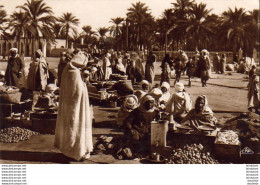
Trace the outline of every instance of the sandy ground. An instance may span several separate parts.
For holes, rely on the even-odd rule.
[[[230,73],[233,75],[220,75],[212,73],[212,77],[208,82],[208,87],[201,87],[200,78],[192,79],[192,87],[185,86],[186,91],[190,94],[193,101],[194,102],[197,96],[202,94],[207,95],[210,106],[216,114],[215,114],[218,119],[222,117],[231,117],[240,112],[247,112],[247,91],[246,87],[248,82],[243,78],[247,75],[235,73]],[[17,143],[13,143],[9,144],[5,143],[0,143],[0,163],[23,163],[27,164],[32,163],[79,163],[74,161],[69,160],[65,157],[53,146],[54,140],[54,135],[38,135],[33,137],[28,141],[24,141]],[[122,134],[122,132],[115,127],[115,116],[118,109],[113,109],[98,107],[94,107],[95,123],[93,126],[93,132],[94,142],[96,142],[96,138],[103,134],[107,134],[111,135]],[[82,163],[106,164],[127,163],[135,164],[140,162],[135,160],[127,161],[120,161],[115,159],[109,155],[94,155],[87,161]],[[58,64],[58,58],[47,58],[47,61],[51,69],[56,68]],[[156,79],[156,83],[159,83],[161,70],[160,63],[155,63]],[[0,70],[5,70],[7,63],[0,60]],[[189,84],[185,75],[181,80],[185,85]],[[173,84],[174,78],[171,81],[171,91],[174,91]],[[26,61],[26,65],[29,65],[30,61]]]

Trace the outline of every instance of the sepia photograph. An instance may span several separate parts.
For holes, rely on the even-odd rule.
[[[140,164],[171,164],[212,164],[230,164],[259,164],[260,149],[259,84],[260,69],[259,64],[259,0],[0,0],[0,164]]]

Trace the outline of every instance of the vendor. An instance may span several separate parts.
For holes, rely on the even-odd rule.
[[[166,107],[166,113],[167,111],[170,115],[169,116],[169,120],[171,123],[174,119],[176,122],[180,122],[188,113],[192,108],[192,102],[190,97],[188,93],[184,91],[184,86],[181,82],[177,82],[175,85],[175,92],[171,97]]]
[[[142,80],[140,83],[140,89],[135,92],[135,94],[138,98],[139,101],[144,95],[146,95],[149,90],[149,82],[146,80]]]
[[[201,95],[199,96],[198,96],[195,102],[195,108],[190,111],[182,121],[181,124],[188,125],[197,130],[199,130],[199,126],[206,125],[204,126],[208,126],[214,128],[216,127],[217,120],[214,116],[212,111],[208,105],[208,103],[207,99],[205,95]]]
[[[92,66],[90,70],[89,79],[90,82],[94,82],[98,81],[98,75],[97,71],[98,71],[97,67],[93,66]]]
[[[116,74],[125,75],[126,74],[126,70],[124,64],[123,66],[122,59],[121,58],[118,58],[114,61],[116,62],[114,70],[115,75]]]
[[[43,95],[44,97],[48,97],[50,101],[50,107],[55,106],[55,107],[58,106],[58,99],[57,95],[54,94],[54,92],[55,92],[57,88],[55,84],[48,84],[46,87],[46,89]]]
[[[24,62],[18,55],[18,50],[17,48],[14,48],[10,49],[10,58],[9,58],[5,74],[5,84],[8,86],[17,86],[15,87],[22,88],[24,85],[24,76],[23,72],[24,68]]]
[[[132,141],[149,140],[150,129],[151,121],[158,119],[158,112],[156,109],[155,104],[155,100],[152,96],[148,95],[144,96],[146,97],[143,97],[140,103],[140,106],[131,112],[129,116],[124,120],[125,135],[128,139],[128,141]]]
[[[134,95],[130,95],[126,97],[119,111],[118,110],[117,119],[117,124],[118,126],[122,126],[124,121],[129,115],[129,114],[139,106],[138,98]]]
[[[162,102],[165,106],[169,100],[171,96],[170,91],[170,86],[168,82],[162,82],[161,87],[162,95],[159,99],[159,103],[162,104]]]
[[[162,96],[163,93],[162,93],[161,89],[157,88],[154,88],[148,92],[148,95],[151,95],[155,100],[155,106],[158,107],[160,106],[160,101],[159,100]]]

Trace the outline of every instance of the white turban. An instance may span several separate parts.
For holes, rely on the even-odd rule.
[[[161,88],[164,87],[167,89],[168,92],[170,90],[170,86],[168,82],[164,82],[161,84]]]
[[[142,80],[140,83],[141,88],[144,84],[149,85],[149,82],[146,80]]]
[[[178,92],[183,91],[184,90],[184,86],[181,82],[177,82],[175,85],[175,91]]]
[[[162,95],[163,94],[161,90],[162,89],[156,88],[152,89],[149,93],[149,95],[153,96],[155,99],[159,99]]]
[[[14,51],[14,52],[18,53],[18,49],[16,48],[11,48],[10,51]]]

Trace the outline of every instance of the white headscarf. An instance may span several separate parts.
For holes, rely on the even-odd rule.
[[[178,81],[175,85],[175,92],[180,92],[181,90],[181,93],[184,89],[184,87],[183,83],[179,82]]]
[[[167,92],[163,93],[159,100],[159,102],[163,102],[167,103],[171,96],[170,91],[169,93],[170,89],[170,86],[168,82],[163,82],[161,86],[161,88],[164,87],[167,89]]]

